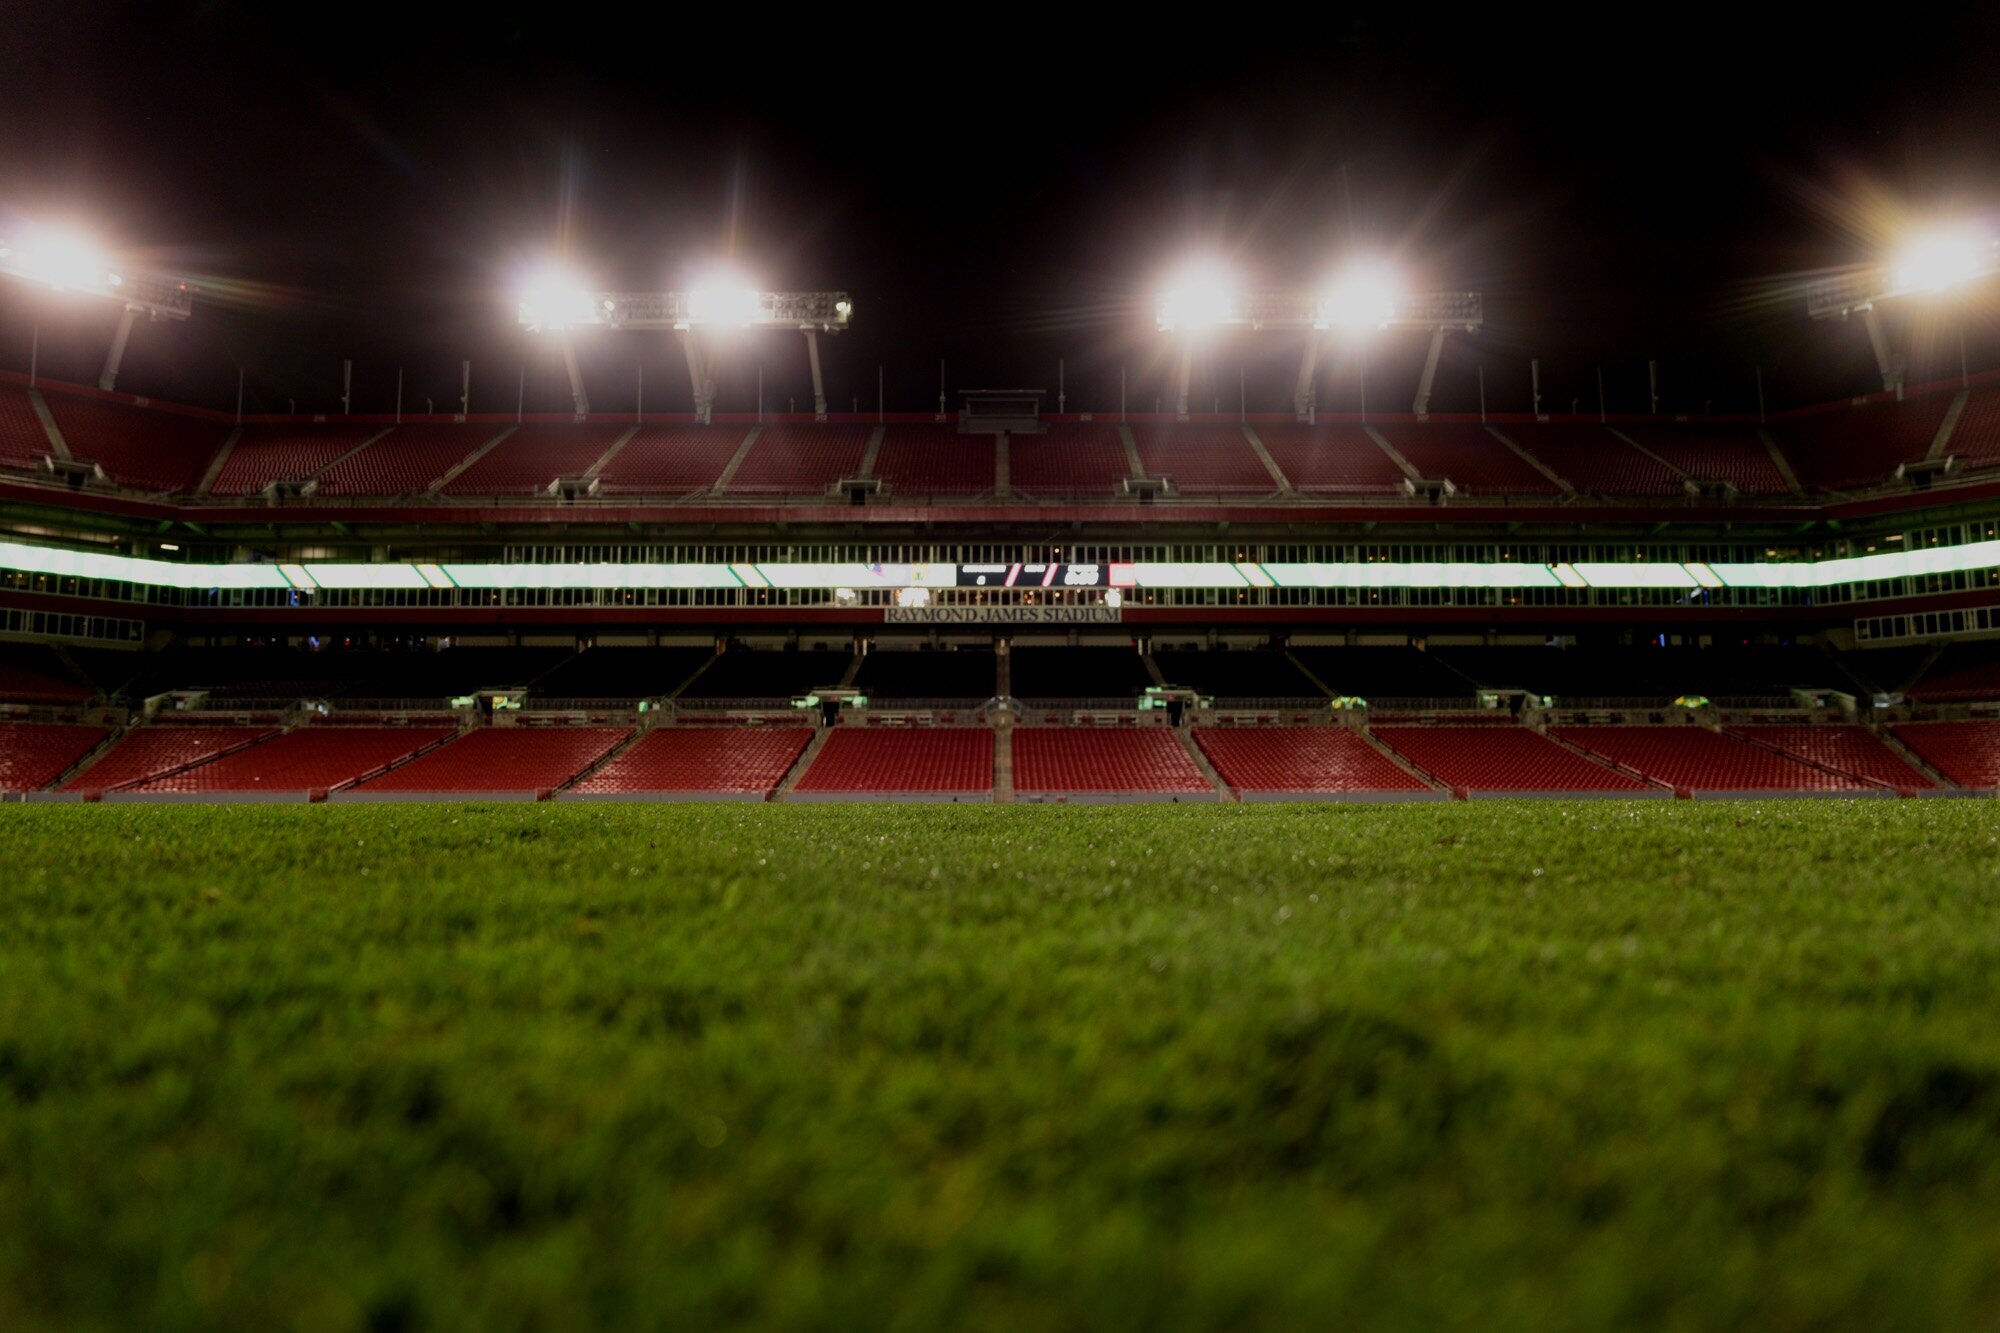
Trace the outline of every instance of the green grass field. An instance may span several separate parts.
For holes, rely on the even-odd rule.
[[[2000,810],[1992,802],[1454,804],[1389,808],[505,807],[0,808],[0,1328],[1253,1328],[1993,1328],[2000,1310]]]

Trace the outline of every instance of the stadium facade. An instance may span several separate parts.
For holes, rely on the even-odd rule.
[[[2000,376],[1985,375],[1761,417],[1047,414],[1029,404],[932,414],[239,417],[72,386],[0,376],[0,787],[30,799],[397,799],[447,793],[576,799],[1436,799],[1505,792],[1897,794],[1992,791],[2000,771]]]

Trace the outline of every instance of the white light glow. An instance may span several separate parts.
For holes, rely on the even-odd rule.
[[[573,272],[559,265],[550,264],[536,270],[521,284],[518,301],[520,323],[530,328],[559,330],[599,322],[598,306],[589,289],[589,285]]]
[[[109,265],[101,248],[87,236],[73,231],[48,231],[33,234],[15,250],[10,259],[11,266],[22,275],[48,285],[56,290],[102,291],[106,288]]]
[[[720,327],[746,327],[760,321],[763,313],[761,296],[757,288],[735,273],[718,272],[706,276],[692,287],[688,294],[688,316],[693,324]]]
[[[1211,261],[1201,261],[1185,266],[1161,291],[1157,311],[1160,330],[1197,332],[1231,322],[1236,317],[1239,293],[1235,279],[1221,264]]]
[[[929,606],[931,602],[930,589],[917,587],[907,587],[897,591],[896,600],[899,607],[909,608]]]
[[[1321,294],[1318,315],[1321,326],[1352,328],[1383,327],[1396,317],[1402,297],[1402,287],[1395,275],[1385,264],[1370,263],[1353,266],[1328,284]]]
[[[1894,263],[1894,283],[1898,290],[1914,292],[1940,292],[1977,279],[1994,271],[1996,260],[1995,242],[1970,226],[1936,231],[1916,238],[1899,254]]]

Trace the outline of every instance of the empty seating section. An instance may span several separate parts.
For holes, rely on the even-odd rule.
[[[841,727],[833,730],[794,790],[809,793],[921,792],[974,793],[992,790],[994,770],[993,733],[983,728],[886,730]]]
[[[996,662],[993,652],[980,650],[912,651],[875,651],[864,657],[854,684],[873,699],[923,699],[985,701],[996,694]]]
[[[442,488],[444,495],[490,495],[529,494],[542,491],[557,477],[580,475],[589,469],[628,428],[620,425],[531,423],[522,425]]]
[[[1282,424],[1256,425],[1257,435],[1290,484],[1299,491],[1327,493],[1393,492],[1407,480],[1406,474],[1361,426]]]
[[[1184,425],[1158,426],[1135,431],[1135,442],[1146,475],[1167,477],[1177,490],[1188,493],[1230,492],[1265,493],[1279,489],[1239,425]]]
[[[453,647],[441,650],[325,650],[310,652],[289,648],[259,647],[255,648],[200,648],[175,650],[152,661],[141,682],[127,687],[128,695],[178,689],[210,689],[218,698],[259,699],[341,698],[346,699],[441,699],[464,695],[480,688],[512,688],[530,685],[573,654],[566,648]]]
[[[321,726],[301,728],[177,773],[144,782],[131,790],[153,792],[290,792],[330,790],[357,779],[454,734],[447,728]]]
[[[1136,649],[1114,647],[1069,649],[1028,647],[1013,650],[1010,661],[1012,697],[1029,700],[1074,699],[1105,700],[1131,700],[1153,681]]]
[[[1322,693],[1283,653],[1267,649],[1232,651],[1155,651],[1154,660],[1167,684],[1188,687],[1217,698],[1324,699]]]
[[[89,702],[97,694],[93,688],[76,680],[53,650],[36,645],[9,645],[0,646],[0,701],[51,704],[76,704]]]
[[[638,699],[667,697],[689,679],[714,653],[709,647],[595,647],[578,653],[535,681],[535,695],[545,699]]]
[[[1427,785],[1394,763],[1356,732],[1340,727],[1296,728],[1195,728],[1192,735],[1225,782],[1239,791],[1282,792],[1398,791],[1425,790]]]
[[[1118,731],[1085,728],[1031,727],[1018,729],[1013,736],[1014,786],[1018,793],[1213,793],[1213,786],[1192,761],[1175,732],[1160,726]]]
[[[579,793],[700,792],[768,793],[780,783],[814,734],[806,727],[667,727],[650,732],[617,757],[571,789]]]
[[[633,493],[682,494],[711,486],[717,481],[749,432],[741,426],[650,425],[641,427],[597,474],[603,490]]]
[[[0,385],[0,466],[32,467],[35,456],[53,453],[53,447],[24,387],[16,385]]]
[[[142,408],[107,399],[50,394],[44,398],[74,458],[99,464],[112,479],[123,485],[158,491],[187,490],[196,484],[232,427],[222,422],[155,408]]]
[[[892,497],[920,497],[927,494],[968,495],[994,490],[996,477],[995,436],[988,434],[960,434],[952,426],[888,426],[878,451],[873,474],[887,483]]]
[[[1962,788],[1990,790],[2000,786],[2000,721],[1963,721],[1912,723],[1891,728],[1895,737],[1952,783]]]
[[[839,480],[859,474],[872,428],[865,425],[770,425],[761,430],[729,484],[729,491],[804,495],[824,492]]]
[[[1900,404],[1878,403],[1832,408],[1775,424],[1771,428],[1800,479],[1808,488],[1821,490],[1858,488],[1878,484],[1890,479],[1899,463],[1922,458],[1931,446],[1951,400],[1951,395],[1941,394]]]
[[[246,426],[240,434],[210,488],[212,496],[236,496],[259,493],[274,481],[307,479],[384,429],[379,425],[338,423],[315,423],[302,425]]]
[[[87,768],[65,784],[64,791],[109,791],[129,786],[276,734],[276,728],[219,726],[147,725],[131,730]]]
[[[1927,702],[1949,702],[2000,699],[2000,643],[1959,643],[1950,645],[1906,692],[1911,699]]]
[[[597,727],[555,728],[494,727],[475,731],[354,788],[360,792],[512,792],[554,789],[591,766],[629,735],[629,730]]]
[[[1561,700],[1571,698],[1670,699],[1683,695],[1705,695],[1715,699],[1784,697],[1794,688],[1854,688],[1831,658],[1813,649],[1713,644],[1709,647],[1439,647],[1431,652],[1487,688],[1520,689]]]
[[[1118,427],[1092,423],[1055,424],[1042,434],[1014,434],[1009,436],[1009,487],[1039,496],[1107,494],[1115,490],[1121,480],[1131,475],[1131,468]]]
[[[1946,453],[1957,456],[1965,467],[1981,467],[2000,464],[2000,384],[1985,384],[1972,389],[1946,447]]]
[[[758,651],[735,649],[724,653],[682,691],[682,699],[789,699],[801,696],[816,687],[839,685],[853,659],[851,653],[818,651]]]
[[[1658,455],[1696,481],[1727,481],[1747,495],[1783,495],[1790,489],[1755,426],[1714,426],[1678,424],[1669,426],[1628,425],[1618,427],[1619,432]]]
[[[1609,495],[1676,495],[1684,492],[1683,477],[1598,424],[1536,423],[1505,427],[1505,433],[1580,492]]]
[[[1929,778],[1913,768],[1865,726],[1836,724],[1832,725],[1749,725],[1727,728],[1731,733],[1774,748],[1801,760],[1832,768],[1851,776],[1900,790],[1929,788],[1934,785]]]
[[[1469,702],[1475,685],[1437,656],[1411,647],[1370,647],[1317,647],[1296,649],[1293,656],[1335,695],[1367,699],[1384,698],[1464,699]]]
[[[1736,738],[1691,725],[1687,726],[1594,726],[1551,728],[1554,735],[1676,789],[1707,791],[1770,790],[1795,791],[1861,790],[1867,786],[1857,779],[1830,774]]]
[[[365,495],[386,496],[423,493],[450,469],[499,434],[506,427],[469,424],[416,424],[399,426],[321,474],[319,493],[328,496]]]
[[[1559,494],[1560,488],[1483,427],[1471,423],[1429,423],[1380,426],[1379,433],[1428,480],[1450,480],[1459,488],[1478,495]]]
[[[0,722],[0,791],[19,792],[39,790],[58,778],[111,733],[105,728],[89,726]]]
[[[1642,791],[1647,784],[1588,759],[1527,728],[1514,726],[1373,727],[1373,734],[1447,787],[1472,791]]]

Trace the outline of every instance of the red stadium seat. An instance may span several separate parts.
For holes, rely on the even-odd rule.
[[[1676,495],[1684,493],[1684,478],[1597,423],[1524,423],[1504,427],[1504,433],[1581,493],[1615,495]]]
[[[1556,494],[1561,489],[1484,428],[1473,423],[1426,423],[1381,426],[1380,433],[1428,480],[1450,480],[1458,487],[1475,495]]]
[[[145,725],[128,732],[108,751],[62,787],[66,791],[109,791],[122,789],[277,734],[276,728],[224,726]]]
[[[1892,728],[1894,736],[1955,785],[1962,788],[1990,790],[2000,786],[2000,721],[1968,720],[1903,724]]]
[[[1727,481],[1746,495],[1783,495],[1790,491],[1785,479],[1754,426],[1716,426],[1678,424],[1669,426],[1631,425],[1618,427],[1619,432],[1657,454],[1698,481]]]
[[[1900,403],[1873,403],[1856,406],[1837,406],[1773,424],[1771,429],[1805,486],[1817,490],[1848,489],[1887,482],[1899,463],[1922,458],[1932,444],[1952,398],[1947,393]]]
[[[90,726],[0,722],[0,791],[22,792],[39,790],[58,778],[110,734],[107,728]]]
[[[189,490],[198,482],[232,428],[220,420],[160,408],[140,407],[112,399],[51,393],[44,398],[74,458],[99,464],[116,483],[141,489],[166,492]]]
[[[1634,791],[1647,789],[1645,783],[1590,760],[1523,726],[1371,727],[1375,735],[1446,786],[1469,791]]]
[[[1346,425],[1259,424],[1254,428],[1273,460],[1294,488],[1307,493],[1363,493],[1396,491],[1407,479],[1406,474],[1362,427]]]
[[[1039,496],[1110,494],[1122,479],[1131,476],[1131,467],[1117,426],[1092,423],[1056,423],[1043,434],[1016,434],[1009,437],[1009,487]]]
[[[491,727],[472,731],[432,752],[359,785],[355,790],[370,793],[405,792],[515,792],[554,789],[590,767],[631,733],[626,729],[595,727],[555,728]]]
[[[982,434],[961,434],[950,425],[918,426],[888,426],[878,453],[873,474],[889,485],[892,498],[910,498],[932,494],[961,496],[994,490],[996,473],[995,436]]]
[[[0,384],[0,465],[24,468],[31,467],[36,456],[54,453],[53,447],[24,386]]]
[[[383,430],[380,425],[337,423],[245,427],[210,487],[210,495],[234,496],[259,493],[274,481],[307,479]]]
[[[710,486],[717,481],[749,432],[743,426],[647,425],[642,427],[597,475],[602,488],[606,491],[678,495]]]
[[[327,469],[320,477],[320,494],[330,496],[355,495],[387,496],[423,493],[458,463],[498,435],[505,426],[465,424],[411,424],[397,427],[359,452]]]
[[[1192,729],[1194,739],[1228,785],[1240,791],[1313,793],[1323,792],[1427,790],[1426,784],[1391,761],[1360,735],[1346,728],[1203,727]]]
[[[1088,728],[1034,727],[1019,729],[1013,737],[1014,783],[1017,793],[1212,793],[1214,789],[1171,730],[1159,727],[1118,730]]]
[[[762,429],[726,489],[737,492],[803,495],[823,493],[839,480],[859,474],[872,428],[864,425],[822,424],[814,425],[772,425]]]
[[[581,475],[594,465],[629,427],[613,424],[567,424],[531,423],[522,426],[440,489],[444,495],[520,495],[541,492],[557,477]]]
[[[622,754],[573,788],[578,793],[704,792],[769,793],[779,784],[811,739],[813,731],[805,727],[665,727],[650,732]]]
[[[994,733],[984,729],[865,730],[845,727],[834,730],[794,790],[803,793],[978,793],[992,790],[994,773]]]
[[[1178,491],[1190,494],[1233,492],[1270,493],[1279,487],[1255,452],[1240,426],[1183,424],[1150,427],[1135,431],[1135,442],[1146,475],[1167,477]]]
[[[1551,733],[1668,786],[1693,791],[1859,791],[1868,789],[1859,779],[1831,774],[1733,737],[1692,725],[1684,726],[1591,726],[1551,728]]]
[[[1900,790],[1928,789],[1935,785],[1927,776],[1914,769],[1867,728],[1858,725],[1822,724],[1818,725],[1750,725],[1727,728],[1730,733],[1780,750],[1791,756],[1834,769],[1857,778]]]
[[[319,726],[302,728],[182,771],[138,784],[130,790],[153,792],[325,791],[352,781],[453,734],[449,728]]]

